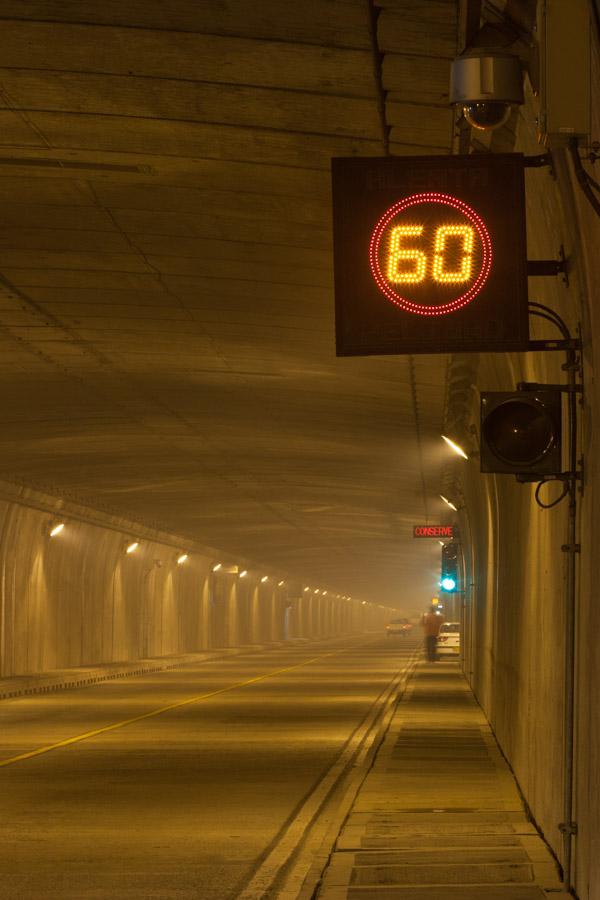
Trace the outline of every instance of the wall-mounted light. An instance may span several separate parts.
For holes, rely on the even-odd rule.
[[[462,448],[456,443],[446,436],[442,434],[441,437],[445,442],[456,454],[460,456],[466,460],[468,460],[468,456]]]
[[[222,565],[223,564],[219,563],[212,567],[212,570],[213,572],[217,572],[221,569]]]
[[[58,535],[65,528],[65,523],[60,522],[52,525],[49,532],[49,537],[54,537]]]
[[[327,590],[325,590],[322,592],[324,597],[328,593]]]
[[[177,560],[177,564],[180,565],[186,562],[188,558],[188,554],[187,553],[183,553],[178,556]]]
[[[284,586],[285,582],[286,581],[282,580],[280,581],[279,581],[277,586],[279,587]]]
[[[244,577],[248,574],[247,571],[248,570],[242,570],[239,574],[239,578],[243,578]]]
[[[308,592],[310,590],[309,586],[305,586],[303,589],[304,592]]]
[[[130,554],[136,551],[136,550],[139,546],[139,541],[135,541],[128,544],[125,551],[128,554]]]
[[[366,605],[367,603],[367,601],[362,601],[362,605]]]
[[[260,581],[262,582],[260,583],[264,583],[268,581],[268,576],[266,575],[262,577],[261,577]]]
[[[458,510],[457,506],[444,496],[443,495],[439,495],[443,502],[449,506],[452,510],[457,511],[459,511]]]
[[[313,593],[315,594],[319,594],[320,593],[320,589],[314,589]]]

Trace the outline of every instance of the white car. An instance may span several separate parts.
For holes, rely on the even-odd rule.
[[[439,657],[444,655],[457,657],[460,653],[460,623],[456,622],[447,622],[442,624],[438,637],[437,644],[437,653]]]
[[[412,630],[413,626],[407,618],[399,618],[390,621],[385,627],[387,637],[396,635],[407,636]]]

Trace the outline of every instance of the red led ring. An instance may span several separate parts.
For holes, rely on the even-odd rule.
[[[408,312],[428,316],[444,315],[466,306],[482,289],[489,275],[492,262],[492,251],[491,240],[484,222],[472,208],[457,198],[437,192],[428,192],[409,196],[390,207],[378,222],[372,234],[369,249],[370,266],[375,281],[382,292],[392,303]],[[480,270],[474,282],[468,291],[451,302],[437,306],[417,304],[395,292],[384,277],[379,266],[379,250],[381,239],[387,225],[398,214],[408,208],[423,203],[439,203],[449,206],[463,214],[474,226],[479,236],[482,247],[482,261]]]

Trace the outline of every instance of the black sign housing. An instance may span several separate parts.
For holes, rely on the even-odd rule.
[[[338,356],[483,351],[516,351],[528,349],[529,339],[523,155],[519,154],[485,154],[479,155],[364,158],[336,158],[332,160],[335,292],[336,306],[336,343]],[[418,194],[441,194],[469,207],[484,224],[491,248],[489,273],[482,288],[465,306],[443,314],[423,315],[401,308],[386,296],[374,277],[369,249],[379,222],[394,205]],[[428,207],[428,229],[435,227],[435,207]],[[419,220],[420,207],[411,208],[409,217]],[[440,222],[446,218],[446,207],[440,206]],[[420,246],[409,241],[408,246]]]

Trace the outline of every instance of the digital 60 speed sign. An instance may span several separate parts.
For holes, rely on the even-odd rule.
[[[527,274],[525,231],[523,160],[519,153],[486,156],[353,158],[332,160],[337,353],[343,355],[528,349]]]

